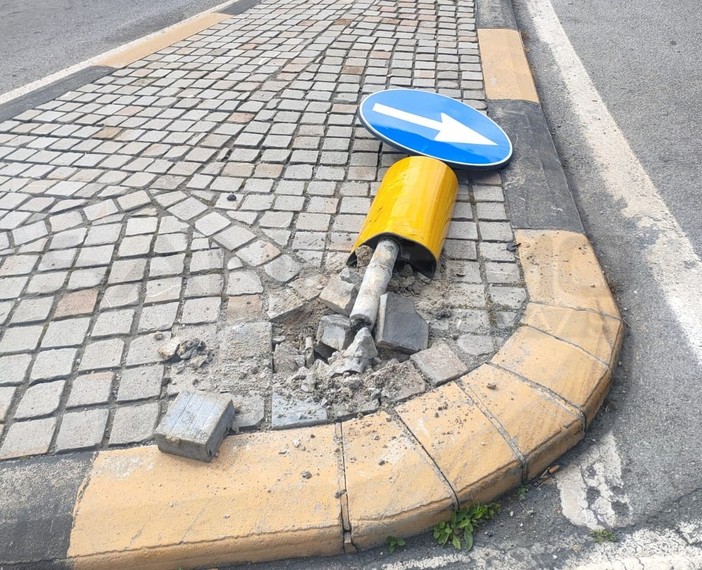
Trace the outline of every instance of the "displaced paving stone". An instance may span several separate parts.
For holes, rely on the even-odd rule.
[[[69,408],[95,404],[105,404],[108,402],[114,377],[114,372],[100,372],[79,376],[73,380],[67,404]]]
[[[296,358],[299,356],[298,352],[290,342],[283,342],[276,345],[274,349],[273,355],[274,373],[287,373],[296,372],[299,367],[296,362]]]
[[[462,351],[471,356],[479,356],[492,353],[494,349],[492,337],[483,335],[470,334],[460,335],[456,342],[458,346]]]
[[[380,398],[368,399],[363,396],[357,396],[348,402],[337,403],[332,406],[332,413],[335,420],[340,421],[356,417],[359,414],[365,414],[372,413],[378,410],[380,406]]]
[[[366,328],[361,328],[356,334],[352,343],[342,352],[338,353],[337,357],[331,365],[329,373],[330,376],[340,375],[351,372],[360,374],[370,367],[373,359],[378,356],[378,353],[370,331]]]
[[[460,360],[446,343],[440,342],[436,342],[429,348],[412,355],[411,360],[434,387],[464,375],[468,371],[468,367]]]
[[[232,399],[235,411],[234,426],[239,429],[245,429],[258,427],[263,422],[265,415],[265,401],[262,395],[253,393],[245,395],[238,395],[232,396]]]
[[[64,414],[57,438],[56,443],[56,451],[62,451],[95,448],[102,442],[103,436],[107,422],[109,413],[107,409],[95,409],[90,410],[71,412]]]
[[[265,355],[269,356],[272,352],[272,326],[270,322],[266,321],[259,322],[241,323],[227,328],[223,346],[224,357],[236,360],[240,358],[248,358]]]
[[[335,351],[341,351],[347,348],[353,340],[354,336],[351,325],[350,320],[346,317],[339,315],[326,315],[320,319],[316,334],[316,341],[322,345],[322,352],[318,348],[318,352],[327,358]]]
[[[152,398],[160,395],[164,369],[163,365],[153,365],[126,369],[122,372],[117,395],[117,401],[120,402]]]
[[[271,260],[280,255],[280,250],[271,244],[258,240],[240,249],[236,255],[246,263],[253,266],[259,266]]]
[[[15,458],[47,453],[50,446],[56,424],[56,418],[46,418],[37,420],[18,422],[14,422],[10,427],[2,447],[0,447],[0,459],[6,459]]]
[[[316,425],[327,421],[327,413],[325,408],[318,403],[311,400],[305,400],[299,399],[293,396],[282,394],[274,391],[272,397],[272,412],[271,425],[272,429],[282,429],[294,427],[300,427]]]
[[[328,283],[319,296],[321,302],[335,312],[349,316],[359,289],[354,284],[344,281],[339,277],[335,275]]]
[[[386,293],[381,297],[375,337],[378,346],[399,350],[410,354],[427,348],[428,342],[428,326],[426,322],[417,312],[412,300],[393,293]]]
[[[154,435],[156,443],[161,451],[207,462],[212,460],[234,419],[234,409],[231,397],[221,394],[187,391],[183,391],[177,397],[156,429]]]
[[[159,417],[159,404],[156,402],[152,402],[134,406],[127,406],[119,407],[115,412],[109,439],[109,445],[118,445],[143,442],[152,438],[154,433],[154,429]]]
[[[15,420],[31,418],[52,414],[58,409],[62,393],[65,385],[65,381],[56,381],[47,383],[37,384],[29,387],[23,396],[17,409],[14,415]]]
[[[269,307],[267,313],[270,320],[274,322],[279,322],[285,320],[286,318],[299,312],[306,306],[307,302],[292,290],[287,288],[269,293],[268,303]]]

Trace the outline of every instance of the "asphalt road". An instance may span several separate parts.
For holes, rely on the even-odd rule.
[[[133,40],[171,25],[220,4],[222,0],[0,0],[0,52],[2,59],[0,66],[0,95],[95,56]]]

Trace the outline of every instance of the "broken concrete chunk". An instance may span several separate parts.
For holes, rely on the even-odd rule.
[[[322,291],[319,298],[321,302],[335,312],[349,316],[359,288],[355,285],[342,280],[338,275],[331,279],[327,285]]]
[[[279,322],[300,311],[306,305],[306,301],[292,290],[288,289],[284,289],[280,291],[271,292],[268,301],[268,316],[272,322]]]
[[[201,461],[210,462],[215,455],[234,418],[234,408],[230,396],[204,392],[184,391],[179,394],[154,432],[155,441],[161,451]]]
[[[295,372],[299,367],[297,366],[296,359],[298,352],[290,342],[283,342],[276,345],[274,351],[273,355],[274,373],[284,373]]]
[[[386,293],[381,297],[375,336],[378,346],[385,348],[396,349],[411,354],[427,348],[428,342],[428,326],[426,322],[417,312],[412,300],[393,293]]]
[[[350,322],[348,318],[340,315],[328,315],[321,318],[317,329],[316,338],[317,342],[325,346],[317,348],[319,353],[328,358],[335,351],[341,351],[348,347],[352,341],[354,337]],[[320,350],[327,346],[329,350]]]
[[[411,359],[433,386],[437,386],[461,376],[467,372],[468,368],[456,355],[446,343],[435,343],[429,348],[412,355]]]
[[[289,395],[273,392],[272,397],[272,412],[271,427],[274,429],[280,429],[292,427],[301,427],[319,424],[327,421],[327,414],[326,410],[322,405],[311,400],[302,400]]]
[[[360,287],[362,280],[362,275],[356,270],[349,267],[344,267],[339,274],[339,278],[343,281],[351,284],[357,286],[355,287]]]
[[[343,352],[339,353],[337,357],[332,364],[329,373],[331,377],[351,372],[360,374],[370,367],[374,358],[378,356],[378,353],[370,331],[366,328],[361,328],[357,333],[352,343]]]

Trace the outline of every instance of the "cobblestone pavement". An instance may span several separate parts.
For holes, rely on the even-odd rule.
[[[354,116],[363,95],[391,86],[435,90],[485,109],[472,2],[397,0],[369,1],[265,1],[248,11],[0,125],[0,449],[1,458],[146,442],[173,394],[192,385],[232,393],[240,408],[240,426],[270,428],[276,379],[272,370],[273,345],[294,326],[316,328],[316,298],[329,275],[341,269],[384,172],[402,155],[371,137]],[[491,355],[510,332],[525,297],[519,267],[505,245],[513,239],[497,174],[463,176],[440,271],[432,282],[409,275],[394,278],[395,287],[414,283],[418,308],[430,324],[431,340],[443,338],[470,369]],[[156,349],[172,336],[203,339],[215,357],[199,367],[164,364]],[[422,300],[443,298],[442,308]]]

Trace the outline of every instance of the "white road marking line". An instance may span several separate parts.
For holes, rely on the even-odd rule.
[[[609,432],[596,443],[590,447],[576,463],[569,465],[557,474],[555,478],[559,490],[563,515],[576,525],[594,529],[628,525],[630,521],[630,511],[629,500],[623,489],[621,461],[613,434]]]
[[[688,238],[668,208],[651,180],[631,149],[589,77],[559,21],[550,0],[524,0],[539,39],[550,50],[567,91],[567,95],[591,152],[597,163],[607,191],[617,203],[623,204],[621,214],[632,221],[646,236],[655,238],[643,246],[648,265],[667,302],[676,318],[688,343],[698,360],[702,365],[702,264]]]
[[[203,16],[217,11],[234,3],[236,3],[229,0],[182,21],[132,41],[128,43],[85,60],[42,78],[24,85],[6,93],[0,95],[0,105],[18,98],[66,77],[74,73],[95,65],[100,65],[99,62],[104,59],[118,54],[123,52],[142,42],[163,34],[174,28],[195,20]]]

